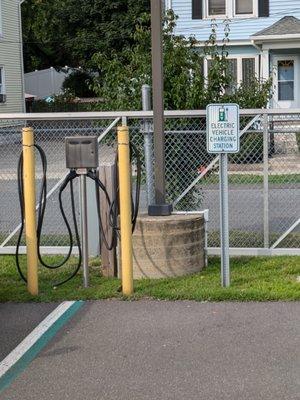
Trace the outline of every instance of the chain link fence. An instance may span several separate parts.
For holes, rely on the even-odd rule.
[[[230,246],[239,249],[257,248],[266,249],[279,248],[300,249],[300,113],[289,113],[276,110],[250,110],[242,112],[240,123],[241,131],[241,149],[239,153],[229,157],[229,206]],[[116,127],[122,120],[128,124],[132,142],[139,150],[142,163],[141,212],[146,212],[148,203],[154,201],[153,125],[151,112],[132,112],[130,113],[81,113],[74,117],[62,114],[44,115],[34,119],[35,114],[29,114],[26,120],[21,115],[9,120],[4,117],[0,122],[0,200],[2,206],[0,210],[0,244],[2,249],[15,245],[20,217],[18,201],[17,172],[18,159],[21,151],[21,130],[25,125],[34,127],[36,141],[46,152],[48,163],[48,202],[43,233],[43,246],[68,246],[66,232],[59,213],[57,187],[66,173],[64,141],[66,136],[83,135],[97,135],[100,143],[100,156],[107,146],[116,147]],[[197,211],[209,209],[208,244],[211,248],[219,248],[219,168],[218,157],[206,152],[206,122],[205,111],[166,112],[165,127],[166,180],[167,200],[173,204],[176,211]],[[41,165],[37,155],[37,191],[42,176]],[[71,218],[69,193],[63,198],[68,217]],[[75,194],[78,203],[79,194]]]

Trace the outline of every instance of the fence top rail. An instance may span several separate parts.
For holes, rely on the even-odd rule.
[[[109,112],[74,112],[66,113],[62,112],[56,113],[6,113],[0,114],[0,120],[27,120],[25,121],[34,120],[67,120],[100,119],[112,119],[124,117],[131,118],[153,118],[153,111],[113,111]],[[261,114],[274,115],[285,115],[300,114],[300,108],[296,109],[240,109],[240,114],[244,116],[252,116]],[[206,116],[206,110],[166,110],[163,115],[167,118],[200,117]]]

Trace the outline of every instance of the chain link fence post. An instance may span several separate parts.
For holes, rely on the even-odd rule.
[[[150,120],[145,119],[143,122],[144,144],[145,160],[146,185],[147,189],[147,198],[148,206],[155,203],[154,194],[154,183],[153,160],[153,133],[152,124]],[[148,85],[142,85],[142,105],[143,111],[149,111],[152,109],[151,104],[151,87]]]
[[[263,190],[264,206],[263,204],[264,212],[263,210],[264,216],[264,248],[269,248],[270,243],[269,232],[269,140],[268,119],[268,115],[266,112],[263,116]]]

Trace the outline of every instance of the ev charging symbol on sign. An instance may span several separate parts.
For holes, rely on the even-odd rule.
[[[228,196],[228,153],[235,153],[239,152],[239,106],[236,104],[211,104],[207,106],[207,149],[208,153],[219,153],[220,161],[220,225],[221,247],[221,282],[223,287],[229,287],[230,283],[229,239]]]
[[[239,152],[239,106],[236,104],[211,104],[207,106],[207,151],[210,153],[235,153]]]

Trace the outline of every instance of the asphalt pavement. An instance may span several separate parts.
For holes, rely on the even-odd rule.
[[[263,232],[263,191],[262,187],[247,185],[232,185],[229,189],[229,207],[230,229],[247,232]],[[270,228],[271,232],[283,233],[287,229],[299,218],[300,210],[300,184],[291,186],[288,185],[279,187],[270,185],[269,192],[269,214]],[[16,181],[0,181],[1,203],[5,206],[0,209],[0,219],[2,229],[8,232],[13,230],[20,222],[18,198],[17,197],[17,185]],[[48,200],[44,226],[43,230],[43,234],[48,235],[58,234],[65,235],[66,231],[59,209],[58,195],[57,193]],[[203,200],[201,205],[201,209],[209,208],[210,214],[209,231],[219,231],[219,190],[218,185],[211,185],[203,188]],[[71,221],[69,193],[67,190],[64,198],[65,209]],[[140,211],[146,210],[146,191],[142,187]],[[49,178],[48,184],[50,189],[58,181]],[[75,185],[75,200],[78,201],[77,185]]]
[[[56,303],[5,303],[0,305],[0,361],[6,357],[42,320],[59,304]]]
[[[56,336],[27,368],[0,397],[1,400],[51,400],[83,399],[96,400],[183,400],[299,400],[300,384],[300,302],[240,303],[211,303],[152,301],[124,302],[113,300],[107,301],[87,302],[73,318]]]

